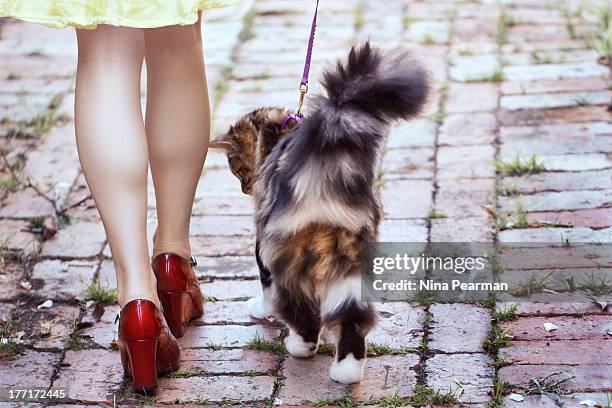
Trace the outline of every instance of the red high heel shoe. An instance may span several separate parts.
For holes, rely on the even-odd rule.
[[[119,323],[119,344],[121,359],[125,374],[132,377],[135,391],[139,392],[143,391],[148,392],[156,388],[157,384],[157,376],[179,368],[180,349],[177,341],[170,331],[163,316],[153,302],[145,299],[136,299],[127,303],[121,311]]]
[[[193,268],[198,264],[193,257],[188,260],[175,254],[165,253],[156,256],[153,260],[152,267],[157,279],[157,285],[158,295],[162,304],[167,323],[174,336],[178,338],[183,336],[190,321],[204,314],[204,304],[197,279]]]

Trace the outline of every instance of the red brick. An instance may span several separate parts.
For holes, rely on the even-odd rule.
[[[541,378],[555,372],[560,372],[564,374],[553,378],[560,379],[571,376],[575,377],[565,382],[561,383],[560,387],[565,390],[578,391],[608,391],[612,390],[612,366],[608,365],[592,364],[581,364],[576,366],[568,365],[539,365],[527,364],[525,365],[516,365],[504,367],[500,369],[498,375],[502,380],[514,385],[528,385],[532,378]]]
[[[44,243],[41,255],[50,257],[67,258],[87,258],[99,255],[103,249],[106,239],[105,233],[102,224],[98,223],[79,222],[67,226],[59,230],[57,234],[51,239]]]
[[[20,264],[13,264],[11,263],[6,265],[2,269],[2,274],[0,274],[0,299],[5,300],[15,298],[21,293],[28,292],[28,291],[20,285],[22,281],[28,282],[25,278],[24,267]]]
[[[364,376],[362,382],[354,387],[354,397],[358,400],[365,400],[381,398],[388,396],[398,395],[405,398],[411,396],[413,389],[417,383],[416,373],[413,369],[419,362],[419,356],[415,354],[406,354],[408,355],[387,356],[383,356],[367,359],[364,369]],[[323,372],[327,375],[327,369]]]
[[[25,218],[46,217],[51,215],[55,215],[55,210],[50,202],[45,198],[37,194],[32,188],[27,188],[27,189],[19,191],[11,195],[11,196],[0,210],[0,217],[11,218]]]
[[[547,172],[519,177],[504,177],[504,185],[512,187],[518,193],[524,193],[528,194],[545,191],[560,191],[589,190],[612,189],[612,170],[599,170],[595,171],[567,172]]]
[[[560,341],[515,341],[507,348],[501,350],[500,354],[506,357],[507,361],[511,364],[544,364],[548,365],[561,364],[573,365],[594,364],[605,364],[612,365],[612,340],[580,340],[570,341],[562,340]]]
[[[12,387],[18,387],[28,385],[38,387],[50,387],[55,368],[54,366],[59,363],[60,357],[59,353],[38,352],[32,351],[26,351],[25,353],[17,356],[3,358],[0,362],[0,386],[7,388]]]
[[[190,236],[226,236],[245,235],[252,236],[255,232],[255,228],[252,216],[236,216],[230,215],[214,216],[197,216],[191,218],[190,231]]]
[[[472,146],[443,146],[438,149],[437,161],[438,169],[438,179],[442,179],[447,180],[463,178],[491,178],[495,176],[495,169],[493,163],[495,154],[493,146],[489,145],[476,145]]]
[[[386,219],[380,224],[379,231],[379,242],[427,242],[427,227],[424,220],[402,219]]]
[[[569,35],[564,25],[560,24],[534,25],[518,24],[509,28],[508,39],[511,42],[518,42],[541,41],[543,42],[551,38],[560,39],[560,40],[565,39],[570,40]]]
[[[433,178],[433,160],[434,156],[433,149],[427,148],[399,148],[395,149],[390,149],[385,155],[382,165],[382,169],[385,179],[429,179]]]
[[[207,374],[221,374],[225,375],[242,374],[246,372],[275,373],[278,363],[278,357],[273,354],[264,351],[256,350],[228,349],[221,350],[201,349],[183,349],[181,355],[181,371],[202,373]]]
[[[68,336],[74,330],[74,319],[79,316],[79,311],[78,307],[56,304],[50,309],[46,309],[27,311],[25,317],[27,316],[28,326],[26,330],[26,336],[32,336],[34,347],[40,349],[62,349]]]
[[[497,85],[487,83],[469,84],[462,84],[454,83],[450,85],[448,93],[449,94],[445,108],[447,113],[468,112],[494,111],[497,107],[499,90]]]
[[[607,89],[606,81],[601,77],[589,77],[587,78],[563,79],[518,80],[510,81],[505,81],[502,83],[501,90],[503,94],[526,94],[569,91],[590,91],[603,90]]]
[[[180,345],[184,348],[203,348],[211,346],[234,347],[244,347],[251,340],[257,336],[266,340],[272,340],[280,335],[280,329],[267,326],[218,325],[209,325],[205,326],[192,326],[179,341]]]
[[[345,385],[334,382],[329,377],[329,369],[333,361],[333,357],[318,355],[311,359],[304,359],[288,358],[283,365],[283,374],[286,378],[285,383],[279,394],[279,398],[284,404],[295,405],[327,399],[335,400],[353,392],[354,399],[363,400],[393,395],[397,393],[402,397],[411,396],[413,388],[416,384],[416,373],[410,368],[418,364],[418,356],[409,354],[402,356],[386,356],[370,358],[366,361],[362,383],[357,385]]]
[[[488,20],[484,19],[480,16],[472,18],[458,19],[454,19],[454,38],[457,40],[468,40],[473,41],[477,39],[484,38],[485,40],[495,36],[496,28],[495,20]]]
[[[452,180],[443,180],[438,183],[438,191],[436,198],[435,209],[450,218],[462,218],[470,216],[481,217],[486,214],[482,207],[489,205],[494,194],[494,179],[476,179],[463,178]]]
[[[530,222],[547,222],[553,224],[558,224],[579,227],[604,228],[612,226],[612,211],[608,208],[601,208],[597,209],[588,209],[572,211],[550,212],[536,212],[527,214]]]
[[[82,300],[86,299],[88,295],[87,289],[93,281],[97,266],[97,262],[83,261],[71,261],[45,260],[35,265],[30,279],[34,282],[37,281],[41,283],[40,288],[35,291],[45,297],[52,299],[70,300],[74,298]]]
[[[504,323],[503,327],[509,329],[514,340],[576,340],[580,339],[593,340],[597,339],[606,340],[610,339],[607,331],[612,331],[612,319],[606,316],[585,316],[581,317],[544,317],[522,318],[512,322]],[[554,323],[559,329],[547,333],[544,328],[544,323]]]
[[[429,348],[433,350],[438,350],[446,353],[469,352],[484,352],[482,344],[488,333],[490,328],[491,316],[489,310],[474,305],[464,304],[435,304],[430,306],[430,311],[433,315],[433,321],[431,324]]]
[[[446,117],[440,128],[440,133],[438,141],[439,145],[445,145],[460,146],[492,143],[495,137],[495,130],[497,126],[495,115],[491,113],[467,113],[465,114],[451,114]]]
[[[200,324],[204,323],[209,324],[216,324],[223,323],[238,324],[253,323],[257,321],[248,315],[246,301],[207,301],[205,307],[205,312],[203,316],[195,320],[196,324]]]
[[[253,256],[236,257],[232,256],[227,256],[223,257],[197,257],[198,264],[196,273],[199,279],[210,278],[227,278],[232,279],[251,278],[255,278],[259,279],[259,270]]]
[[[200,286],[202,293],[206,296],[212,296],[219,300],[245,299],[257,296],[261,294],[261,284],[259,280],[214,280],[213,282],[203,283]]]
[[[123,370],[118,351],[94,350],[71,351],[67,351],[58,375],[53,384],[54,387],[64,387],[69,389],[70,398],[81,401],[112,403],[112,396],[120,387],[123,381]]]
[[[610,115],[605,106],[589,106],[585,107],[574,107],[554,109],[533,109],[518,111],[500,111],[497,116],[503,126],[526,125],[536,125],[544,123],[553,123],[584,122],[603,121],[608,120]]]
[[[177,403],[181,404],[206,400],[213,403],[221,402],[227,400],[247,402],[256,401],[264,401],[272,395],[274,384],[274,378],[266,376],[245,377],[225,376],[218,376],[214,377],[165,378],[159,379],[158,388],[156,392],[157,402],[162,403]]]
[[[491,361],[489,357],[483,354],[437,354],[427,360],[426,364],[427,386],[443,392],[455,392],[460,386],[456,383],[458,382],[464,386],[463,393],[457,396],[459,402],[466,403],[476,403],[489,401],[489,392],[492,390],[494,371],[490,366]]]
[[[193,255],[197,258],[207,256],[215,256],[219,257],[224,256],[254,256],[255,236],[238,236],[234,237],[216,236],[208,236],[206,237],[192,237],[190,241]]]
[[[542,281],[545,287],[558,293],[532,293],[530,297],[530,301],[535,301],[535,295],[538,300],[548,298],[552,300],[560,302],[571,301],[576,301],[583,297],[583,293],[568,292],[568,281],[574,280],[576,287],[582,288],[593,280],[596,282],[609,282],[612,277],[612,269],[606,268],[563,268],[563,264],[558,264],[559,268],[524,270],[508,270],[503,273],[501,280],[509,285],[510,293],[535,277],[537,282]]]
[[[419,180],[388,180],[385,184],[381,191],[383,203],[383,207],[386,218],[425,218],[429,212],[431,207],[431,199],[433,184],[431,181]],[[401,191],[407,197],[411,199],[401,199],[397,193]]]
[[[250,215],[254,212],[252,198],[248,196],[224,197],[220,197],[206,196],[196,201],[193,210],[193,215]]]
[[[431,219],[431,242],[492,242],[493,238],[493,231],[490,217],[484,216],[459,217],[436,219]]]
[[[517,316],[562,316],[567,315],[571,316],[582,315],[612,315],[612,308],[609,307],[602,311],[600,307],[593,303],[581,303],[577,302],[569,303],[559,303],[517,302]],[[497,306],[502,310],[503,310],[511,305],[502,303]]]
[[[556,399],[563,401],[563,407],[570,408],[584,408],[585,404],[579,405],[581,401],[590,400],[594,401],[601,406],[606,406],[608,399],[607,393],[574,393],[576,394],[558,396],[554,395],[528,395],[524,396],[524,401],[518,402],[510,400],[509,396],[504,397],[504,408],[522,408],[526,406],[530,408],[559,408]]]
[[[30,226],[28,222],[20,220],[0,220],[0,236],[3,237],[2,248],[6,250],[18,252],[22,251],[26,254],[37,254],[40,249],[40,243],[35,235],[30,232]]]
[[[421,321],[425,314],[423,308],[415,307],[407,303],[393,302],[387,303],[376,303],[376,309],[381,315],[377,325],[367,336],[367,341],[380,345],[386,345],[398,349],[419,347],[418,346],[423,334]]]
[[[29,153],[23,172],[41,191],[56,199],[56,203],[59,209],[64,205],[70,188],[80,175],[80,166],[75,144],[74,123],[67,124],[54,128],[45,136],[35,150]]]
[[[604,265],[609,265],[612,261],[612,256],[609,252],[609,248],[604,246],[592,245],[585,245],[565,247],[560,246],[552,247],[546,247],[541,244],[535,244],[531,246],[515,247],[510,243],[503,247],[498,257],[499,261],[506,270],[513,269],[546,269],[588,267],[595,268]]]
[[[83,319],[83,322],[93,323],[93,326],[85,329],[81,332],[85,336],[89,336],[93,342],[103,347],[107,348],[111,346],[112,342],[118,338],[118,326],[115,322],[116,317],[119,316],[120,308],[117,304],[112,306],[105,306],[104,314],[101,316],[100,320],[96,322],[92,315],[93,307],[87,309],[87,313]]]

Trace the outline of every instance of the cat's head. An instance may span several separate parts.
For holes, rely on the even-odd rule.
[[[281,108],[262,108],[245,115],[229,128],[228,132],[216,138],[210,143],[209,147],[224,150],[227,155],[231,172],[240,180],[243,193],[251,195],[257,175],[257,171],[268,155],[291,126],[286,127],[285,131],[281,131],[281,126],[285,118],[290,112]]]

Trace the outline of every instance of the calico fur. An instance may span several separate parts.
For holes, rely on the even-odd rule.
[[[260,271],[263,296],[249,301],[249,311],[255,317],[262,318],[273,314],[283,320],[290,329],[285,345],[293,356],[306,357],[316,354],[321,327],[326,326],[336,339],[336,357],[330,372],[332,379],[345,383],[360,382],[366,356],[365,337],[375,324],[376,312],[372,305],[361,296],[361,255],[366,245],[376,241],[382,214],[381,200],[376,185],[377,174],[391,122],[400,119],[409,119],[420,113],[429,92],[428,75],[422,66],[404,50],[385,55],[366,44],[352,48],[346,62],[339,62],[323,74],[323,85],[327,94],[311,99],[312,110],[299,126],[292,123],[287,129],[281,130],[281,124],[289,111],[279,108],[262,108],[249,113],[230,128],[227,134],[214,141],[212,147],[225,147],[232,172],[240,179],[243,192],[253,195],[255,202],[255,220],[257,229],[256,258]]]

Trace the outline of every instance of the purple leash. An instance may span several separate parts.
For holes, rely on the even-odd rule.
[[[281,131],[285,129],[289,122],[293,121],[297,124],[301,123],[303,115],[301,113],[305,97],[308,91],[309,77],[316,31],[317,23],[319,0],[317,0],[315,11],[311,27],[311,31],[308,46],[305,62],[303,74],[300,85],[300,96],[297,114],[289,114],[284,120],[281,126]]]

